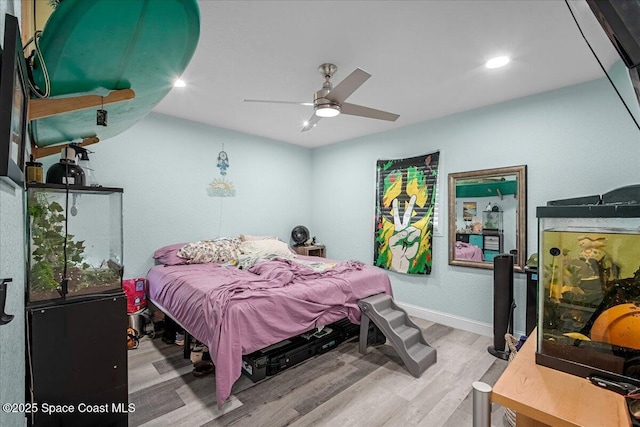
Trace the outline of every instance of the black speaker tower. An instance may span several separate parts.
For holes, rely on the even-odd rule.
[[[498,358],[508,360],[509,353],[504,336],[507,333],[513,334],[513,311],[515,307],[513,284],[514,284],[513,269],[514,258],[512,254],[501,254],[494,257],[494,306],[493,321],[494,345],[488,347],[489,353]]]

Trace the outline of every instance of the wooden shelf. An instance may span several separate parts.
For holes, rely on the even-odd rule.
[[[29,121],[48,117],[60,114],[82,110],[134,99],[136,93],[130,89],[113,90],[106,96],[90,95],[76,96],[60,98],[29,99]]]
[[[493,387],[492,401],[515,411],[517,415],[516,420],[518,426],[543,426],[547,425],[557,427],[594,426],[607,427],[631,426],[627,407],[623,396],[611,391],[596,386],[586,379],[535,364],[536,331],[534,330],[516,356]]]

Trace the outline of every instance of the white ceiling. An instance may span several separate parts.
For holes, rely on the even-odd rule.
[[[427,120],[598,78],[604,75],[580,34],[563,0],[382,1],[200,1],[201,25],[200,41],[194,56],[183,76],[188,87],[173,89],[153,111],[306,147],[320,146],[401,127]],[[244,98],[312,102],[314,92],[321,88],[323,79],[316,69],[324,62],[335,63],[339,68],[332,81],[337,84],[358,66],[373,75],[349,98],[349,102],[400,114],[396,123],[345,115],[323,120],[310,132],[301,132],[302,122],[312,115],[313,107],[284,104],[244,103]],[[503,69],[487,70],[483,65],[485,60],[498,55],[510,55],[513,61]],[[574,4],[599,34],[601,44],[609,43],[583,1]]]

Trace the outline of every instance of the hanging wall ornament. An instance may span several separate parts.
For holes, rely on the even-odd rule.
[[[221,178],[214,179],[209,185],[207,189],[208,195],[212,197],[235,197],[236,191],[233,183],[226,178],[227,170],[229,167],[229,161],[227,153],[224,150],[224,143],[222,149],[219,153],[216,166],[220,169]]]
[[[217,166],[220,170],[220,174],[224,177],[227,173],[226,171],[229,166],[229,161],[227,153],[224,150],[224,146],[222,151],[219,153],[218,158]]]

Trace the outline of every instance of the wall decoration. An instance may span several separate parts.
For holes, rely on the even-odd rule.
[[[377,161],[376,210],[376,220],[374,258],[374,265],[396,272],[412,274],[430,274],[432,266],[432,250],[433,222],[439,159],[439,151],[430,154],[405,159],[389,160],[381,160]]]
[[[224,150],[224,143],[222,149],[218,155],[216,167],[220,169],[221,178],[217,178],[212,181],[207,189],[208,195],[212,197],[235,197],[236,191],[233,183],[226,178],[227,170],[229,167],[229,159],[227,154]]]
[[[214,197],[235,197],[236,191],[232,182],[227,180],[223,177],[214,179],[209,185],[207,191],[209,196]]]
[[[466,220],[473,220],[473,218],[477,216],[477,203],[475,202],[464,202],[463,205],[463,219]]]

